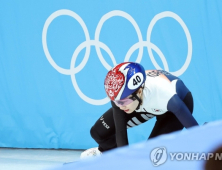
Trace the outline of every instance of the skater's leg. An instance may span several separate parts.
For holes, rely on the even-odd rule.
[[[113,112],[111,107],[110,109],[101,116],[96,122],[93,126],[90,131],[92,137],[99,145],[99,150],[103,152],[117,147],[116,143],[115,130],[115,126],[113,118]]]
[[[177,118],[172,112],[166,112],[165,114],[156,116],[157,121],[156,122],[152,131],[149,137],[149,139],[157,136],[163,134],[165,134],[180,130],[182,130],[184,127]],[[183,101],[186,105],[189,110],[191,110],[190,111],[192,115],[193,109],[193,98],[191,93],[189,91],[185,97],[183,100]]]
[[[163,134],[165,134],[180,130],[182,130],[184,126],[180,123],[176,116],[171,112],[167,112],[163,115],[159,116],[156,117],[157,120],[151,133],[149,137],[149,139],[160,135]]]

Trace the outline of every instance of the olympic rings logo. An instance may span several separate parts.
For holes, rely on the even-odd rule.
[[[158,64],[155,59],[153,55],[152,50],[154,50],[159,56],[163,64],[165,70],[169,72],[169,68],[166,59],[160,49],[154,44],[150,41],[152,30],[157,21],[166,17],[170,17],[176,20],[180,24],[184,31],[187,39],[188,47],[188,51],[186,59],[184,65],[177,71],[171,73],[177,76],[182,75],[186,70],[191,60],[192,52],[192,42],[190,34],[188,29],[186,25],[180,17],[176,14],[170,11],[165,11],[158,14],[154,16],[150,23],[148,27],[147,34],[147,39],[145,42],[142,38],[142,35],[138,25],[134,19],[128,13],[118,10],[114,10],[107,13],[101,18],[97,26],[95,33],[95,39],[91,41],[86,25],[80,16],[74,12],[70,10],[63,9],[53,12],[47,19],[44,25],[42,35],[42,39],[43,49],[47,59],[52,66],[60,73],[66,75],[70,75],[74,87],[79,96],[85,101],[90,104],[95,105],[104,105],[110,101],[108,97],[103,99],[97,100],[90,98],[83,94],[78,85],[76,81],[75,74],[79,72],[83,69],[87,62],[89,58],[90,52],[90,47],[95,46],[96,51],[99,58],[103,66],[108,70],[109,70],[117,64],[114,56],[111,51],[107,45],[99,41],[100,32],[104,23],[109,19],[115,16],[123,17],[129,21],[134,27],[138,37],[138,42],[133,45],[128,51],[125,57],[124,62],[128,61],[135,50],[139,49],[137,58],[135,62],[140,63],[143,53],[143,47],[147,47],[149,56],[150,56],[152,62],[156,69],[162,69]],[[70,69],[66,69],[61,67],[55,63],[49,52],[47,45],[47,31],[49,26],[54,19],[63,15],[70,16],[77,20],[81,26],[84,32],[86,40],[77,47],[74,52],[71,59]],[[78,55],[83,48],[87,48],[85,53],[84,58],[80,64],[76,67],[74,67]],[[105,60],[101,52],[101,48],[106,51],[106,52],[110,57],[112,61],[113,66],[110,66]]]

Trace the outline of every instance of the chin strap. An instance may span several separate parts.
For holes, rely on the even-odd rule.
[[[136,95],[138,94],[133,93],[132,96],[137,99],[139,103],[136,109],[137,111],[139,109],[142,102],[142,100]]]

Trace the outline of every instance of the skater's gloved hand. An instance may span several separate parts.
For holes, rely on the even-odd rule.
[[[89,149],[88,149],[81,153],[80,158],[81,159],[89,158],[90,157],[101,156],[102,152],[101,153],[98,149],[98,147],[93,148]]]

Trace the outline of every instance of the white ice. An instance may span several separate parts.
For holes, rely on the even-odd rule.
[[[54,167],[56,167],[65,163],[76,161],[78,160],[82,151],[83,150],[71,150],[41,149],[24,149],[4,148],[0,148],[0,170],[42,170]]]

